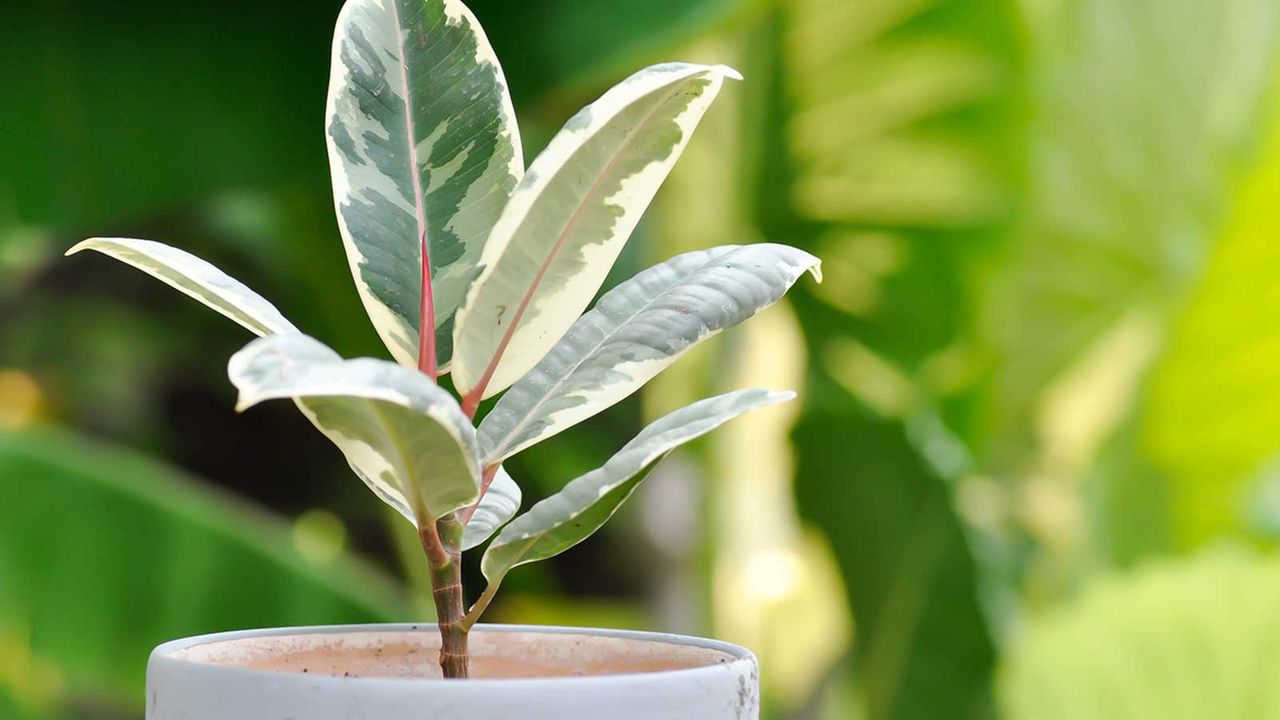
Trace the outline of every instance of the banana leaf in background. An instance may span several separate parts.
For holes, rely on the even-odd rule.
[[[792,436],[797,451],[796,494],[801,516],[821,529],[831,544],[844,577],[856,628],[850,676],[866,718],[984,717],[991,713],[989,686],[996,653],[983,590],[989,582],[976,567],[970,533],[954,512],[953,485],[969,467],[953,436],[967,432],[975,389],[966,335],[976,322],[975,268],[999,250],[1021,202],[1021,121],[1025,110],[1019,19],[1011,3],[802,0],[780,4],[747,52],[746,76],[770,88],[754,118],[758,167],[753,179],[760,231],[768,239],[799,244],[824,259],[825,283],[799,287],[793,298],[811,357],[804,410]]]
[[[145,663],[151,648],[164,640],[206,632],[279,625],[402,621],[410,618],[400,591],[387,579],[351,557],[334,556],[322,561],[305,559],[294,546],[296,537],[283,522],[207,489],[164,465],[57,430],[0,432],[0,710],[9,702],[18,718],[140,717]]]
[[[971,443],[983,469],[1005,486],[998,510],[1033,541],[1036,549],[1023,568],[1023,600],[1032,607],[1053,602],[1087,582],[1092,573],[1246,531],[1242,512],[1252,470],[1279,448],[1260,420],[1266,393],[1251,385],[1270,370],[1249,370],[1253,350],[1275,342],[1276,330],[1248,287],[1261,288],[1266,266],[1270,210],[1259,196],[1274,192],[1268,139],[1279,72],[1280,8],[1266,0],[1231,0],[1219,3],[1086,0],[1029,11],[1032,101],[1028,212],[992,278],[982,333],[992,359],[982,402],[984,422]],[[1208,440],[1237,434],[1243,422],[1254,427],[1241,442]]]
[[[775,132],[790,141],[761,174],[768,198],[787,198],[762,224],[768,238],[797,241],[826,260],[827,284],[796,295],[814,364],[805,415],[796,431],[800,509],[829,533],[845,571],[858,631],[853,667],[871,717],[925,717],[971,711],[994,650],[970,632],[986,618],[1001,647],[1018,609],[1052,604],[1105,567],[1247,531],[1245,519],[1275,527],[1275,439],[1266,426],[1275,326],[1266,320],[1268,196],[1275,188],[1268,132],[1280,9],[1255,0],[1220,3],[1087,2],[1056,5],[969,4],[880,2],[834,7],[817,1],[786,4]],[[957,555],[938,564],[937,585],[918,573],[903,595],[928,548],[951,543]],[[880,630],[904,617],[903,651],[883,653]],[[919,692],[912,671],[932,660],[942,691]],[[1160,355],[1168,328],[1174,332],[1168,360]],[[841,386],[865,407],[851,413]],[[806,24],[805,9],[823,9]]]

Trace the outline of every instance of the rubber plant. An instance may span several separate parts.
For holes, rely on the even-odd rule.
[[[608,291],[583,315],[636,224],[726,79],[740,77],[728,67],[668,62],[640,70],[573,116],[526,170],[518,128],[501,67],[477,20],[459,0],[348,0],[337,21],[325,126],[338,224],[359,297],[394,361],[345,358],[297,329],[267,300],[198,257],[151,240],[90,238],[68,251],[95,250],[144,270],[260,335],[231,358],[228,371],[242,410],[268,399],[288,399],[343,452],[355,475],[417,528],[430,568],[441,639],[440,664],[445,677],[467,676],[467,634],[511,568],[554,556],[588,537],[616,511],[658,461],[674,448],[749,410],[790,398],[791,394],[749,388],[702,400],[651,423],[607,462],[515,517],[522,501],[519,485],[502,469],[505,459],[590,417],[632,393],[691,347],[775,302],[807,271],[818,274],[817,258],[778,243],[724,246],[682,254],[650,268]],[[460,555],[496,534],[481,560],[488,587],[467,612],[460,580]],[[478,425],[473,424],[481,401],[506,390]],[[441,374],[451,372],[456,396],[436,383]]]

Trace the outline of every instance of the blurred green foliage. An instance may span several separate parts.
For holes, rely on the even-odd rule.
[[[1243,547],[1226,547],[1174,562],[1163,561],[1124,576],[1098,577],[1082,596],[1051,612],[1027,632],[1009,658],[1000,684],[1002,704],[1010,718],[1044,720],[1067,718],[1255,719],[1275,717],[1280,710],[1280,688],[1272,680],[1280,669],[1280,649],[1274,639],[1280,628],[1280,563]]]
[[[766,153],[760,225],[765,236],[798,238],[823,259],[829,282],[800,289],[799,313],[811,356],[806,412],[792,433],[798,457],[796,487],[801,514],[825,530],[846,578],[857,634],[851,666],[870,718],[931,718],[943,707],[953,718],[989,715],[988,688],[996,650],[979,601],[977,572],[948,485],[964,467],[930,449],[950,439],[939,413],[965,427],[974,389],[964,379],[945,378],[952,357],[965,354],[977,306],[968,275],[1008,234],[1021,193],[1025,61],[1015,9],[1006,2],[861,3],[809,0],[779,5],[773,44],[777,91],[769,118],[785,141]]]
[[[548,565],[516,573],[492,620],[616,623],[716,634],[760,644],[770,718],[879,719],[949,717],[1270,717],[1275,541],[1280,531],[1278,316],[1280,141],[1276,110],[1280,8],[1273,0],[615,0],[471,1],[506,66],[530,153],[593,94],[641,64],[675,58],[734,63],[748,80],[727,90],[622,259],[617,276],[693,246],[767,239],[799,245],[825,258],[826,283],[798,285],[787,314],[760,319],[770,338],[732,332],[631,402],[511,463],[530,501],[605,458],[659,410],[768,374],[768,384],[804,384],[799,418],[762,423],[665,466],[615,527]],[[286,407],[234,415],[224,359],[248,339],[241,331],[128,270],[59,253],[89,233],[147,236],[202,254],[262,292],[300,325],[346,354],[382,354],[352,289],[334,226],[320,129],[332,22],[340,2],[87,3],[82,0],[10,0],[0,11],[0,86],[13,101],[0,104],[0,422],[0,579],[0,717],[136,717],[145,651],[165,637],[240,626],[407,618],[400,592],[378,576],[415,577],[414,552],[329,447]],[[109,445],[133,447],[183,469],[179,473]],[[286,520],[208,492],[212,483]],[[776,639],[826,637],[822,651]],[[795,537],[753,539],[754,528]]]
[[[141,696],[146,657],[153,646],[173,637],[216,631],[244,624],[259,626],[387,621],[405,616],[404,602],[390,581],[348,560],[310,563],[295,547],[287,526],[249,506],[202,487],[174,471],[127,452],[102,447],[66,433],[22,431],[0,433],[0,526],[3,530],[0,561],[0,688],[23,708],[72,718],[78,706],[132,708]]]

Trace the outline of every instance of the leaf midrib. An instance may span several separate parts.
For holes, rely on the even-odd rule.
[[[596,343],[555,382],[544,392],[540,398],[525,414],[515,427],[505,434],[497,447],[507,443],[529,424],[537,411],[547,403],[553,394],[562,388],[569,378],[605,345],[618,334],[621,328],[645,312],[649,310],[676,287],[684,284],[702,269],[728,255],[732,254],[736,249],[714,259],[709,259],[695,268],[682,278],[669,285],[612,328],[600,341]],[[506,452],[510,447],[504,447],[500,452],[495,450],[494,454],[501,457],[487,459],[486,464],[502,461],[501,452]]]
[[[392,426],[378,405],[376,400],[366,400],[367,413],[372,417],[375,424],[381,428],[384,435],[391,444],[395,453],[399,456],[402,475],[401,482],[415,482],[409,476],[415,474],[406,446],[399,434]],[[423,502],[418,492],[405,492],[409,488],[401,487],[400,489],[414,514],[420,517],[423,513],[427,514],[429,519],[430,509],[418,507]]]
[[[410,77],[408,56],[399,8],[399,0],[387,0],[392,10],[400,59],[399,66],[404,88],[403,101],[405,116],[405,128],[411,179],[414,195],[415,218],[417,223],[419,252],[421,268],[418,333],[418,364],[421,370],[425,358],[429,359],[431,366],[428,373],[434,380],[436,360],[435,355],[434,299],[432,289],[427,231],[425,199],[421,187],[420,168],[416,146],[416,130],[411,99],[412,87]]]
[[[556,242],[540,267],[516,312],[513,316],[500,342],[472,393],[481,398],[508,346],[533,296],[539,288],[548,269],[562,248],[570,232],[586,209],[587,201],[597,193],[604,178],[609,176],[624,152],[657,111],[665,106],[680,91],[676,90],[670,92],[643,116],[639,122],[629,130],[602,172],[598,174],[587,193],[581,198],[576,209],[558,235]],[[691,74],[677,81],[677,86],[695,75]],[[560,172],[566,167],[567,162],[560,165]]]

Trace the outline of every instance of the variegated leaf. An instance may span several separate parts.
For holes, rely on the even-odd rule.
[[[625,242],[727,77],[739,77],[731,68],[673,63],[648,67],[624,81],[573,117],[535,160],[500,217],[481,258],[482,270],[459,313],[455,334],[454,383],[471,403],[508,387],[538,362],[580,315],[599,288]]]
[[[481,423],[479,434],[485,465],[496,463],[603,410],[631,394],[698,342],[741,322],[778,300],[805,271],[818,272],[819,260],[807,252],[776,243],[728,246],[682,254],[644,271],[605,294],[588,313],[582,316],[543,360],[508,391]]]
[[[390,362],[368,358],[344,360],[317,340],[295,333],[255,340],[231,358],[227,372],[240,393],[237,409],[242,410],[269,399],[293,398],[315,425],[341,449],[353,470],[379,497],[413,522],[433,520],[476,501],[480,473],[475,433],[453,397],[419,372]]]
[[[519,486],[501,465],[497,470],[493,480],[465,527],[461,547],[464,551],[475,547],[484,542],[512,518],[519,509],[522,499],[522,493]]]
[[[745,389],[702,400],[669,414],[650,424],[602,467],[572,481],[560,492],[538,503],[506,526],[489,546],[482,559],[482,570],[491,585],[499,583],[510,569],[520,565],[552,557],[586,539],[605,523],[631,494],[651,468],[673,449],[706,433],[744,412],[793,398],[794,392],[776,393],[761,389]]]
[[[524,169],[520,138],[502,69],[474,15],[458,0],[348,0],[339,16],[335,34],[328,102],[327,136],[337,218],[355,282],[369,316],[393,357],[406,366],[418,366],[424,256],[430,271],[432,305],[425,308],[435,316],[437,365],[447,367],[451,352],[455,313],[475,272],[483,244]]]
[[[276,333],[297,332],[296,328],[269,302],[240,282],[230,277],[213,265],[185,251],[154,241],[120,238],[91,238],[76,245],[65,253],[70,255],[86,250],[95,250],[140,269],[231,319],[257,335],[264,336]]]

